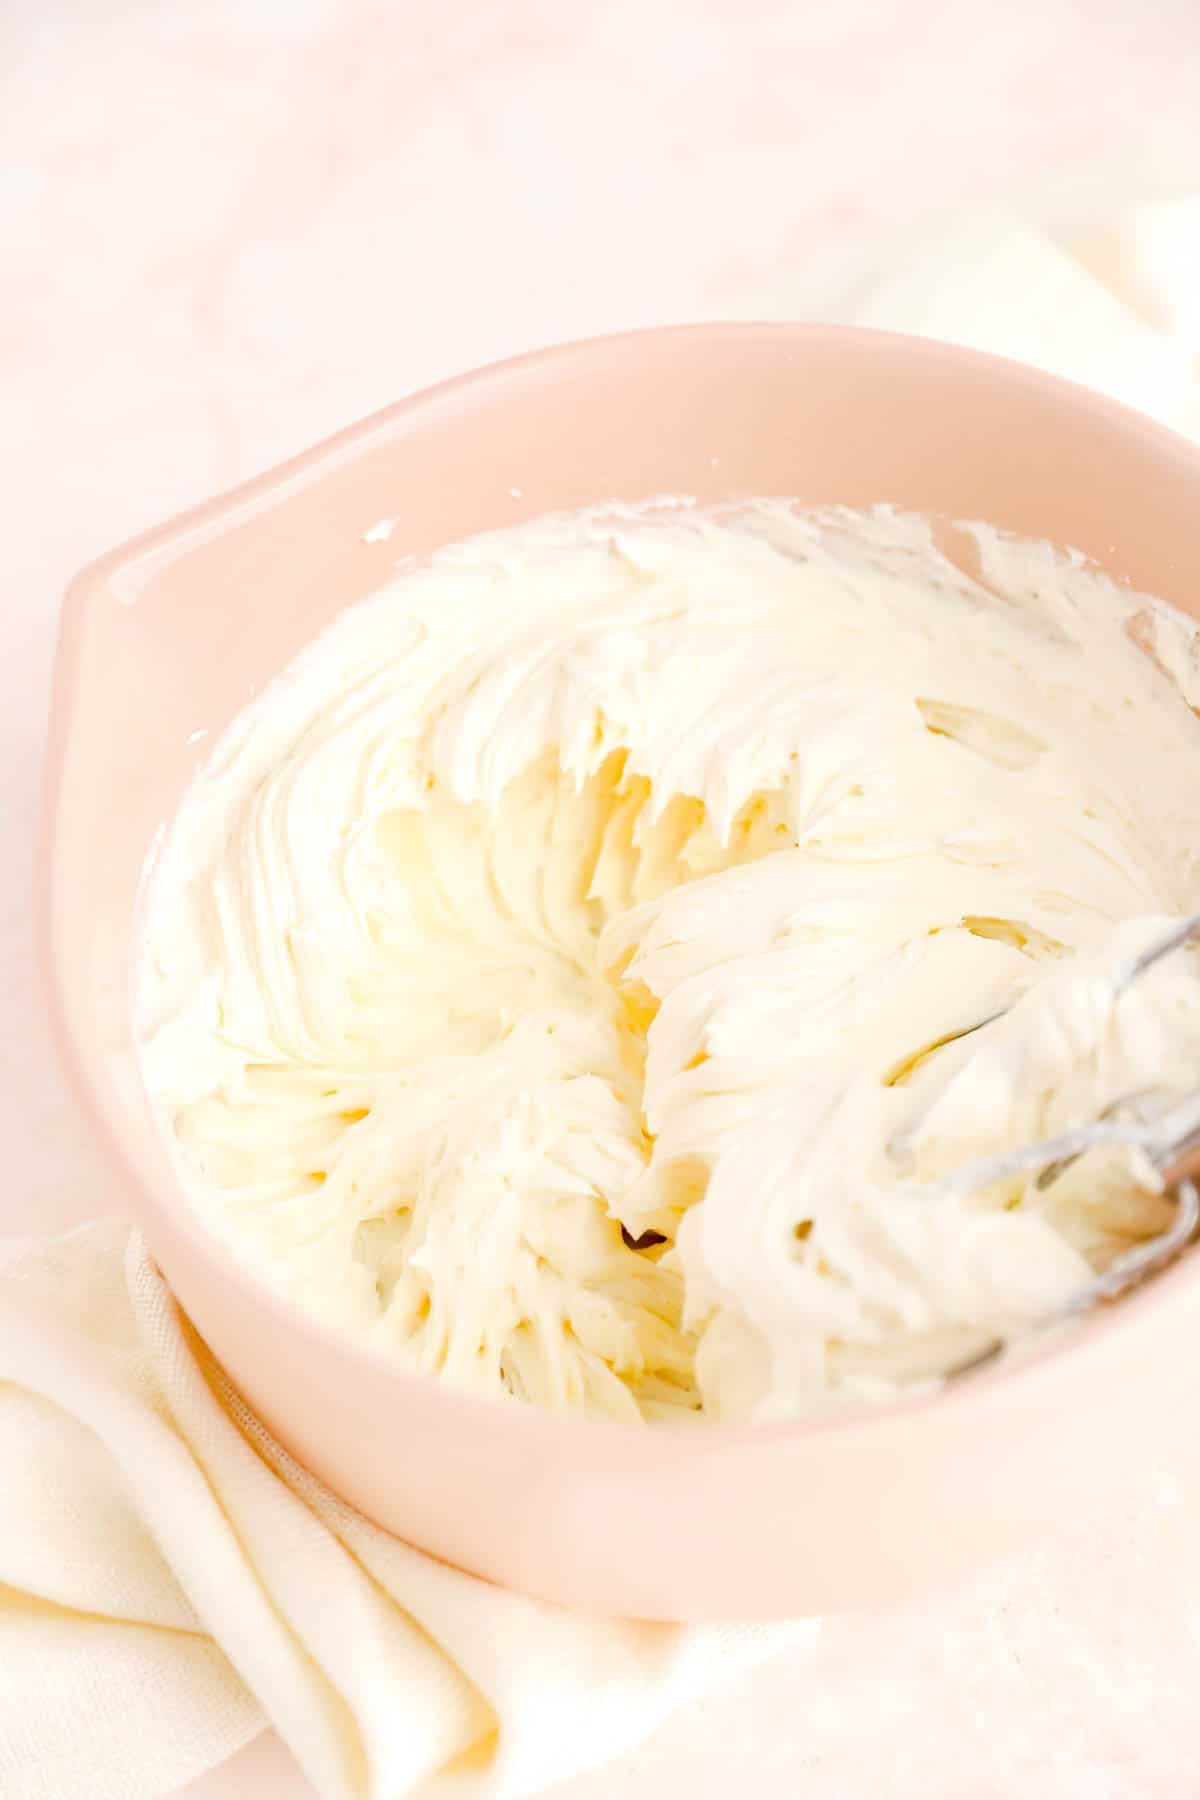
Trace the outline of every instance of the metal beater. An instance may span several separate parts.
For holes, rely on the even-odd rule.
[[[1038,1334],[1121,1296],[1167,1266],[1190,1244],[1200,1228],[1200,1190],[1195,1179],[1200,1173],[1200,1096],[1198,1092],[1151,1122],[1117,1116],[1115,1112],[1027,1146],[973,1160],[935,1184],[938,1194],[966,1196],[1014,1175],[1037,1171],[1036,1186],[1045,1189],[1078,1157],[1104,1144],[1119,1144],[1141,1152],[1163,1180],[1163,1191],[1175,1198],[1175,1214],[1167,1230],[1132,1247],[1029,1329]],[[1199,911],[1186,918],[1114,973],[1113,985],[1116,998],[1153,966],[1200,934]],[[946,1373],[949,1380],[989,1363],[1010,1345],[1011,1340],[997,1338]],[[994,1012],[971,1029],[978,1030],[1002,1014]],[[904,1157],[899,1143],[891,1151],[898,1160]]]

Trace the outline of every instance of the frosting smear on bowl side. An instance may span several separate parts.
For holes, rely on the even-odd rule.
[[[767,500],[712,512],[674,504],[550,519],[444,551],[339,617],[232,726],[186,796],[147,881],[136,1005],[144,1078],[198,1212],[245,1262],[322,1319],[471,1389],[617,1418],[780,1418],[885,1397],[960,1362],[973,1343],[1021,1329],[1172,1215],[1152,1173],[1124,1150],[1092,1151],[1043,1187],[1024,1177],[964,1200],[913,1189],[976,1156],[1044,1136],[1137,1094],[1155,1106],[1194,1088],[1200,1067],[1200,959],[1182,952],[1115,999],[1116,966],[1200,900],[1200,679],[1191,624],[1064,553],[972,525],[944,534],[895,511],[809,513]]]

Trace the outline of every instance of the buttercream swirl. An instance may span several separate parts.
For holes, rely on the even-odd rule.
[[[239,1254],[325,1319],[471,1388],[616,1417],[776,1417],[888,1394],[913,1374],[935,1376],[980,1334],[1017,1330],[1170,1215],[1152,1174],[1123,1152],[1089,1154],[1044,1189],[1027,1180],[961,1200],[912,1189],[963,1161],[1089,1116],[1134,1092],[1162,1096],[1194,1085],[1200,1065],[1200,976],[1187,953],[1116,1001],[1110,976],[1119,959],[1200,900],[1200,744],[1192,627],[1064,553],[972,526],[944,534],[894,511],[812,515],[766,500],[722,511],[617,508],[542,522],[443,552],[340,617],[231,728],[186,798],[148,881],[138,1002],[144,1074],[198,1208]]]

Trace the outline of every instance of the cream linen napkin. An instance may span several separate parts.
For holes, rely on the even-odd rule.
[[[419,1789],[433,1800],[514,1800],[623,1752],[687,1697],[812,1635],[813,1625],[685,1628],[579,1618],[504,1592],[439,1564],[369,1525],[295,1465],[245,1409],[175,1307],[135,1232],[106,1220],[47,1243],[5,1245],[0,1255],[0,1788],[4,1800],[147,1800],[168,1793],[234,1751],[270,1719],[321,1794],[344,1800],[396,1800]]]
[[[178,1314],[129,1228],[106,1221],[50,1243],[0,1243],[0,1795],[5,1800],[155,1800],[229,1755],[269,1720],[285,1738],[319,1792],[348,1800],[525,1795],[621,1754],[688,1697],[789,1649],[786,1674],[809,1667],[813,1792],[848,1791],[833,1771],[840,1755],[855,1786],[872,1754],[860,1731],[864,1709],[882,1732],[937,1642],[961,1642],[967,1664],[1003,1649],[1003,1605],[968,1595],[905,1625],[832,1628],[816,1643],[814,1624],[695,1630],[577,1619],[498,1591],[435,1563],[366,1524],[293,1465],[244,1411]],[[1010,353],[1088,383],[1200,435],[1200,197],[1172,194],[1070,226],[1000,213],[940,232],[906,255],[892,276],[818,310]],[[940,1766],[921,1723],[921,1791],[964,1798],[957,1774]],[[1026,1569],[1025,1595],[1056,1592],[1050,1566]],[[897,1791],[891,1762],[872,1775],[880,1793]],[[885,1652],[899,1630],[906,1649],[893,1665]],[[1108,1587],[1118,1574],[1119,1548],[1106,1558]],[[1196,1549],[1189,1529],[1181,1562],[1190,1570]],[[1125,1555],[1134,1591],[1143,1565]]]
[[[1104,392],[1184,433],[1200,437],[1200,192],[1168,195],[1111,214],[1095,211],[1072,222],[1069,214],[1041,225],[1020,210],[999,208],[952,224],[921,241],[890,271],[870,281],[863,292],[843,297],[839,311],[853,322],[934,337],[1014,358]]]

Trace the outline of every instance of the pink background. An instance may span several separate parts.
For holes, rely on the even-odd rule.
[[[98,1168],[53,1062],[39,996],[29,894],[56,597],[73,569],[112,543],[431,379],[549,340],[673,319],[813,313],[928,216],[963,208],[1190,123],[1200,85],[1200,9],[1194,0],[741,0],[458,0],[0,0],[1,489],[4,532],[0,729],[0,967],[8,1021],[0,1042],[0,1230],[49,1230],[124,1204]],[[765,1682],[694,1709],[641,1755],[569,1790],[575,1796],[754,1793],[758,1800],[853,1791],[853,1762],[806,1757],[796,1671],[778,1669]],[[265,1738],[194,1795],[304,1794],[279,1745]],[[953,1672],[942,1671],[929,1692],[948,1731],[955,1728]],[[982,1786],[940,1790],[927,1771],[922,1791],[988,1800]],[[1136,1791],[1158,1792],[1148,1765]]]

